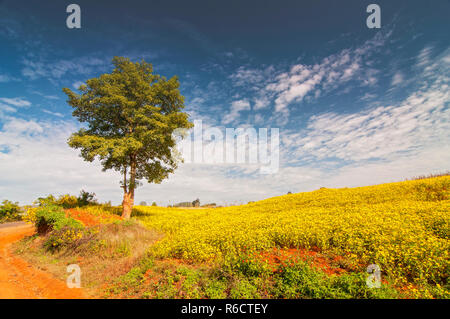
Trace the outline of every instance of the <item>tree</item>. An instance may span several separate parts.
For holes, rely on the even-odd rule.
[[[151,206],[157,206],[156,202],[153,202]]]
[[[81,157],[85,160],[91,162],[98,158],[103,166],[103,171],[113,169],[120,172],[124,176],[121,185],[124,192],[122,206],[122,216],[126,219],[130,218],[134,202],[135,189],[143,178],[150,183],[159,183],[173,173],[181,159],[176,149],[176,142],[172,135],[176,129],[190,129],[193,125],[188,119],[188,114],[182,111],[184,107],[184,98],[179,91],[179,82],[176,76],[169,79],[153,73],[153,66],[145,61],[137,62],[131,62],[128,58],[120,57],[114,57],[112,62],[115,67],[112,72],[87,80],[85,85],[79,87],[79,95],[66,88],[62,89],[68,96],[68,104],[73,107],[73,115],[81,122],[87,124],[87,128],[82,128],[71,136],[68,141],[69,146],[81,150]]]
[[[21,219],[20,214],[20,208],[18,204],[19,203],[15,203],[8,200],[4,200],[0,205],[0,223],[10,221],[16,220],[20,220]]]
[[[198,198],[192,202],[192,206],[195,207],[199,207],[200,205],[200,201]]]
[[[78,206],[86,206],[90,204],[94,204],[97,202],[95,198],[96,194],[87,192],[87,191],[82,190],[81,189],[80,194],[78,197]]]

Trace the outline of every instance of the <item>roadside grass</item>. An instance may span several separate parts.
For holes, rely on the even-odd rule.
[[[42,236],[35,235],[26,238],[15,244],[15,252],[20,255],[31,263],[65,281],[68,275],[66,267],[71,264],[78,264],[82,272],[82,287],[86,289],[88,294],[95,296],[101,293],[104,287],[121,275],[126,274],[146,253],[147,248],[162,237],[162,234],[148,229],[133,221],[116,221],[109,224],[99,225],[91,228],[80,238],[73,241],[69,244],[53,249],[48,244],[52,237],[58,236],[57,231],[50,232]]]

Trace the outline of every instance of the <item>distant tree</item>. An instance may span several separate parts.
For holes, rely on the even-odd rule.
[[[200,205],[200,201],[198,198],[192,202],[192,206],[195,207],[199,207]]]
[[[157,206],[156,202],[153,202],[151,206]]]
[[[51,194],[46,197],[40,197],[33,203],[39,206],[56,205],[56,201],[57,201],[55,197]]]
[[[141,201],[139,205],[142,206],[147,206],[147,203],[145,201]]]
[[[289,190],[287,194],[292,194],[291,190],[290,192]]]
[[[80,94],[76,94],[68,88],[62,89],[68,95],[68,104],[72,106],[74,110],[72,114],[81,122],[87,124],[87,129],[81,129],[70,137],[68,142],[69,146],[81,150],[81,156],[87,161],[91,162],[98,158],[101,162],[104,171],[111,169],[118,171],[124,176],[121,185],[124,192],[122,204],[122,216],[126,219],[130,218],[134,201],[135,190],[140,180],[145,179],[150,183],[159,183],[175,170],[180,159],[176,149],[176,142],[172,135],[176,129],[190,129],[193,125],[188,119],[188,114],[181,111],[184,107],[184,98],[179,91],[179,82],[176,76],[168,80],[164,77],[153,73],[153,66],[145,61],[137,62],[131,62],[128,58],[120,57],[114,57],[112,62],[115,67],[111,73],[103,74],[98,77],[87,80],[86,84],[79,87]]]
[[[81,190],[79,195],[78,198],[78,206],[85,206],[91,204],[96,204],[97,202],[97,200],[95,198],[96,194],[87,192],[88,191]]]
[[[20,220],[20,207],[17,202],[15,203],[8,200],[3,200],[3,201],[0,205],[0,223],[8,221]]]

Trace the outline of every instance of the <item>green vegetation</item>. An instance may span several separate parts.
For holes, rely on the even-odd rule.
[[[0,208],[0,223],[15,221],[21,220],[21,217],[20,212],[21,214],[20,206],[16,203],[12,202],[8,200],[5,200],[1,203]]]
[[[23,251],[28,251],[28,256],[39,256],[37,263],[44,263],[47,267],[51,261],[62,267],[74,258],[77,263],[82,262],[90,287],[96,288],[96,294],[109,298],[371,298],[450,298],[448,280],[449,210],[449,176],[349,189],[322,189],[312,192],[287,195],[245,205],[222,208],[186,209],[145,206],[135,207],[132,219],[120,220],[120,208],[107,205],[94,205],[65,210],[43,199],[41,207],[30,209],[25,218],[45,230],[32,240],[23,240]],[[366,281],[369,275],[366,269],[369,264],[377,264],[381,269],[381,288],[368,288]]]

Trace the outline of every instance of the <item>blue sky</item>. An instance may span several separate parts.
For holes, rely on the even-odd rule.
[[[448,170],[450,161],[448,90],[450,57],[449,22],[450,2],[446,0],[434,1],[380,1],[382,29],[368,29],[366,8],[372,1],[75,1],[81,8],[82,29],[68,29],[65,24],[66,6],[74,1],[4,1],[0,6],[0,198],[29,203],[39,196],[50,194],[77,193],[82,188],[96,193],[101,201],[121,202],[120,177],[113,172],[102,172],[98,164],[85,163],[66,143],[67,137],[81,126],[73,118],[61,88],[68,87],[74,89],[85,80],[111,70],[111,57],[118,55],[153,63],[156,72],[166,76],[178,75],[191,119],[201,119],[204,126],[231,127],[280,128],[280,168],[276,174],[262,175],[250,164],[216,165],[185,163],[166,181],[159,185],[144,184],[137,191],[136,200],[166,204],[200,198],[202,202],[233,204],[294,192],[314,190],[320,187],[352,187],[401,180],[412,176]]]

